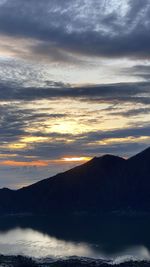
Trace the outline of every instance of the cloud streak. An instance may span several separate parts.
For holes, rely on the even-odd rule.
[[[61,87],[55,87],[55,82],[53,87],[42,87],[44,88],[32,87],[22,88],[18,85],[0,84],[0,89],[1,87],[0,94],[0,100],[3,101],[32,101],[45,99],[64,98],[74,98],[81,99],[83,98],[89,101],[95,101],[97,100],[101,102],[105,101],[112,102],[114,101],[119,102],[134,102],[146,104],[150,103],[150,94],[149,86],[150,86],[149,82],[142,82],[138,83],[123,83],[104,85],[91,86],[75,87],[68,87],[64,85]]]

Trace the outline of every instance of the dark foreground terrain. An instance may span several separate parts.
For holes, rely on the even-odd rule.
[[[139,262],[135,261],[130,261],[118,264],[117,264],[110,262],[105,262],[101,260],[97,260],[84,258],[76,258],[74,257],[63,260],[57,260],[53,261],[52,259],[44,259],[37,261],[33,260],[33,259],[21,256],[5,256],[1,255],[0,258],[0,266],[3,267],[84,267],[108,267],[112,266],[123,267],[148,267],[150,266],[150,262],[143,261]]]

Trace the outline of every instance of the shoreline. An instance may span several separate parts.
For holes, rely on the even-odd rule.
[[[18,255],[19,256],[0,255],[0,266],[9,267],[84,267],[109,267],[113,266],[120,267],[149,267],[150,265],[150,261],[141,260],[141,261],[134,260],[130,260],[118,263],[116,262],[108,261],[101,259],[95,259],[80,257],[71,257],[62,259],[58,259],[46,258],[36,259],[29,257]]]

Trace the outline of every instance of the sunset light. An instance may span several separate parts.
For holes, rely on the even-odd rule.
[[[91,159],[90,157],[67,157],[69,158],[65,157],[67,158],[63,158],[63,161],[68,162],[74,162],[87,161]]]
[[[114,0],[106,1],[102,0],[72,1],[54,1],[48,0],[42,1],[0,0],[0,132],[0,176],[4,180],[0,180],[0,186],[15,187],[19,184],[31,184],[45,177],[49,177],[90,160],[92,158],[108,153],[119,155],[126,158],[147,147],[150,142],[150,96],[149,75],[150,71],[149,52],[149,16],[150,8],[149,1],[125,0],[120,1]]]

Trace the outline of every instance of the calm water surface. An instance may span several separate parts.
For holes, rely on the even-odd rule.
[[[80,220],[77,218],[68,218],[63,219],[57,218],[54,220],[51,218],[42,216],[44,217],[10,217],[1,218],[0,225],[0,254],[9,255],[23,255],[38,258],[45,257],[58,258],[74,256],[94,258],[109,259],[117,261],[124,260],[131,258],[141,260],[150,260],[150,218],[98,218],[100,219],[93,218]]]

